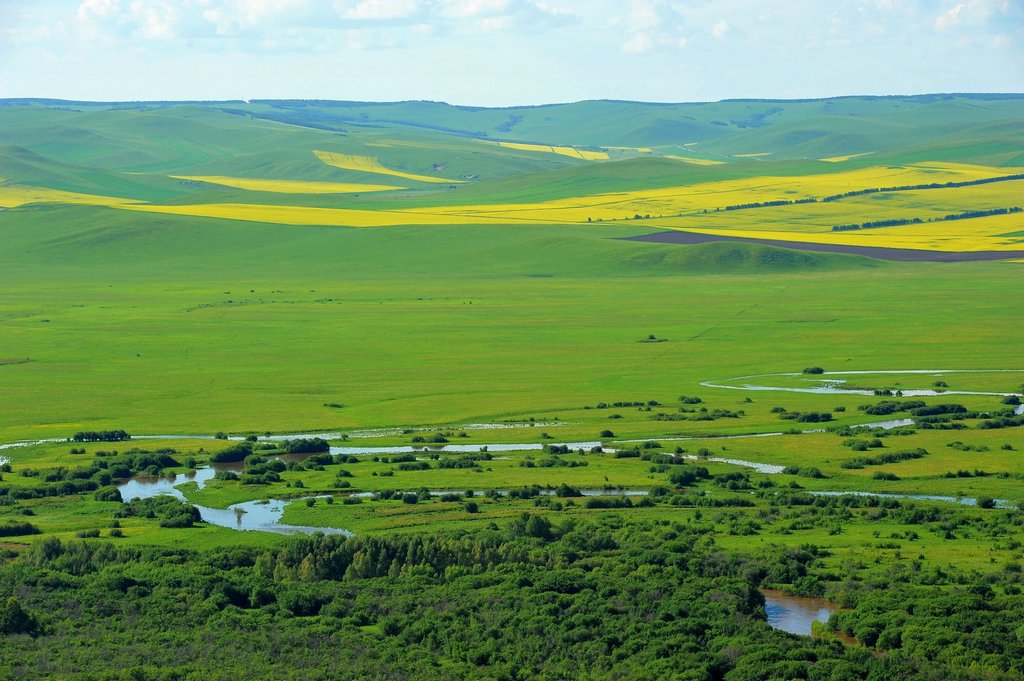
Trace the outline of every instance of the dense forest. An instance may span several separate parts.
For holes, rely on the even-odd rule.
[[[6,636],[0,657],[0,676],[15,679],[456,679],[889,679],[1024,679],[1024,600],[1019,587],[1021,566],[1010,565],[994,575],[950,575],[932,570],[865,577],[854,565],[841,583],[852,609],[834,617],[832,624],[865,645],[851,646],[830,635],[823,639],[793,636],[767,626],[760,583],[795,583],[814,591],[816,548],[773,548],[745,556],[717,548],[710,523],[628,522],[618,515],[556,523],[541,514],[525,514],[482,532],[376,538],[317,537],[294,539],[278,549],[221,549],[199,553],[181,549],[122,547],[110,542],[39,541],[0,572],[0,591],[13,595],[0,610]]]

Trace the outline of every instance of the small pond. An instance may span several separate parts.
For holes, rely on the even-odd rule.
[[[765,608],[768,624],[774,628],[794,634],[808,636],[812,635],[812,626],[814,622],[827,622],[830,616],[838,610],[838,606],[823,599],[788,595],[776,590],[762,589],[766,604]]]

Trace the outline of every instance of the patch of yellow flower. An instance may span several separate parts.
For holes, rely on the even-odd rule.
[[[73,192],[55,189],[13,184],[0,186],[0,207],[13,208],[35,203],[66,204],[96,205],[105,206],[117,206],[140,203],[130,199]]]
[[[463,181],[409,173],[388,168],[375,157],[345,154],[319,150],[312,152],[324,163],[331,166],[353,171],[394,176],[421,182],[446,184],[459,183]]]
[[[687,157],[676,155],[664,155],[665,158],[676,160],[695,165],[701,165],[705,166],[716,165],[720,165],[726,163],[723,161],[693,157]]]
[[[122,209],[137,211],[296,226],[376,227],[406,225],[495,224],[509,224],[509,219],[474,215],[461,215],[454,213],[436,213],[432,209],[389,211],[260,204],[208,204],[174,205],[127,204],[116,206]]]
[[[843,162],[851,159],[865,156],[874,153],[873,151],[871,152],[865,152],[861,153],[837,156],[826,158],[818,159],[821,161],[830,162],[834,163]]]
[[[1018,214],[1012,214],[951,221],[837,232],[818,232],[814,233],[761,230],[684,228],[688,231],[705,234],[809,243],[867,247],[877,247],[922,250],[966,252],[987,250],[1006,251],[1024,249],[1024,238],[1003,236],[1008,230],[1024,228],[1024,219]]]
[[[523,143],[507,142],[497,142],[497,146],[523,151],[553,153],[583,160],[608,160],[609,156],[605,151],[599,151],[583,150],[568,146],[554,146]]]
[[[399,186],[370,184],[270,179],[243,178],[220,176],[176,176],[170,176],[175,179],[208,183],[252,191],[259,191],[276,193],[321,194],[364,193],[397,190],[404,188]]]

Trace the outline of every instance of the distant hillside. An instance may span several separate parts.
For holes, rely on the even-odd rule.
[[[665,104],[606,100],[536,106],[497,108],[466,107],[425,100],[381,103],[322,100],[268,100],[176,103],[172,102],[95,103],[52,100],[0,100],[0,117],[9,118],[13,112],[31,110],[38,123],[52,123],[59,112],[80,112],[83,121],[95,120],[98,113],[117,111],[118,125],[146,136],[146,126],[130,115],[159,109],[189,129],[165,141],[186,139],[205,148],[178,149],[196,161],[233,142],[241,120],[272,121],[313,131],[354,134],[383,127],[416,130],[454,137],[588,147],[625,147],[700,157],[818,158],[865,153],[881,154],[920,145],[954,148],[991,136],[995,131],[1019,145],[1024,138],[1024,94],[930,94],[909,96],[856,96],[809,100],[727,100],[722,102]],[[169,160],[166,153],[144,149],[121,158],[137,166]],[[67,136],[61,144],[80,144]],[[0,142],[19,143],[5,138],[0,134]],[[48,112],[42,119],[37,118],[42,109]]]
[[[811,271],[881,266],[881,262],[857,256],[809,252],[750,243],[720,241],[682,247],[652,248],[630,256],[629,261],[638,267],[658,269],[681,273],[707,274],[778,273],[806,270]]]

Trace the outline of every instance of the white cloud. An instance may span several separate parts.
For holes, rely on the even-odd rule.
[[[390,20],[407,18],[416,14],[419,10],[418,0],[363,0],[353,7],[346,10],[344,16],[350,19],[373,20]]]
[[[639,54],[650,51],[653,46],[653,41],[646,33],[634,33],[627,41],[622,44],[621,49],[623,53],[630,54]]]
[[[491,16],[508,12],[513,9],[511,0],[445,0],[441,6],[441,13],[445,16],[456,18],[472,18],[484,16]]]
[[[668,0],[633,0],[628,12],[622,15],[614,15],[605,19],[605,26],[612,30],[625,33],[629,36],[620,46],[622,52],[628,54],[640,54],[659,48],[683,47],[686,43],[685,30],[685,22],[682,16]]]
[[[87,37],[98,38],[108,34],[132,36],[153,39],[169,39],[175,37],[178,20],[178,5],[170,0],[133,0],[126,2],[119,0],[82,0],[75,11],[79,27]]]
[[[632,30],[646,30],[655,29],[661,26],[663,22],[656,7],[648,3],[641,3],[634,6],[634,7],[628,16],[627,23]]]
[[[137,0],[131,4],[130,15],[131,21],[137,24],[137,31],[143,37],[154,39],[167,39],[175,37],[175,31],[177,19],[177,13],[175,7],[166,2]]]
[[[788,96],[966,90],[1019,90],[1024,56],[1024,0],[791,0],[782,4],[757,0],[0,0],[0,91],[10,96],[25,94],[134,98],[162,93],[161,97],[228,94],[336,96],[342,91],[352,98],[410,97],[442,98],[465,103],[521,103],[580,97],[675,99],[683,97]],[[684,83],[675,70],[683,53],[690,67]],[[378,50],[370,60],[352,55],[356,49]],[[635,69],[641,56],[645,69]]]
[[[966,25],[975,25],[987,23],[996,13],[1006,14],[1010,12],[1010,0],[968,0],[956,4],[936,18],[934,24],[935,29],[939,31],[953,29]]]

